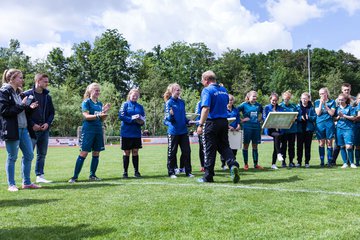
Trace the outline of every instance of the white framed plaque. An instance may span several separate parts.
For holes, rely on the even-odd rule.
[[[298,114],[298,112],[270,112],[267,117],[263,124],[262,128],[269,128],[286,129],[290,129],[290,128],[296,119]]]
[[[231,149],[242,149],[243,135],[243,130],[237,131],[230,131],[229,129],[228,134],[229,144]]]

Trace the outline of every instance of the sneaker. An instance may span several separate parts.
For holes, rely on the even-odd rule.
[[[230,171],[230,175],[233,181],[233,183],[238,183],[240,180],[239,171],[238,167],[234,166],[232,166]]]
[[[278,168],[274,163],[271,167],[271,169],[277,170]]]
[[[197,182],[201,183],[210,182],[214,182],[214,180],[213,179],[209,180],[207,180],[204,178],[200,178],[196,180],[198,181]]]
[[[246,165],[244,165],[244,169],[246,172],[249,168],[249,167],[246,163]]]
[[[349,166],[345,163],[346,164],[343,164],[341,168],[344,169],[348,167]]]
[[[257,165],[253,168],[257,169],[262,170],[264,169],[262,166],[258,165]]]
[[[128,173],[126,172],[123,173],[123,178],[126,179],[128,178]]]
[[[174,174],[169,176],[169,177],[173,179],[176,179],[178,177]]]
[[[298,162],[295,166],[296,168],[300,168],[301,166],[300,162],[299,164]],[[306,164],[305,165],[306,167]]]
[[[179,171],[179,173],[185,173],[185,168],[180,168]]]
[[[190,173],[190,174],[185,175],[190,178],[192,178],[196,176],[194,175]]]
[[[309,168],[311,166],[309,164],[305,164],[305,168]]]
[[[137,178],[141,178],[141,176],[140,172],[136,171],[134,174],[135,177]]]
[[[289,167],[291,168],[295,167],[295,165],[292,161],[290,164],[289,162]]]
[[[13,192],[19,191],[19,189],[14,185],[12,185],[8,187],[8,191]]]
[[[41,188],[41,186],[31,183],[32,184],[24,185],[23,183],[22,188],[23,189],[37,189]]]
[[[205,172],[205,168],[203,167],[201,167],[200,170],[200,172]]]
[[[69,179],[68,183],[73,183],[77,182],[77,178],[72,177],[72,178]]]
[[[283,161],[284,159],[281,153],[278,153],[277,156],[277,160],[279,161]]]
[[[44,175],[40,175],[36,177],[36,183],[50,183],[53,181],[47,180],[44,178]]]
[[[90,176],[89,179],[89,181],[100,181],[103,179],[96,177],[98,176]]]
[[[180,169],[176,168],[175,171],[175,175],[181,174],[180,173]]]
[[[228,168],[225,164],[222,168],[223,171],[224,169],[224,171],[228,169]]]
[[[286,168],[287,166],[285,162],[282,163],[282,168]]]
[[[350,166],[352,168],[357,168],[357,166],[356,165],[352,163]]]

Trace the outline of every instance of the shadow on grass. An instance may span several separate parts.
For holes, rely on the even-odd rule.
[[[266,184],[272,184],[285,183],[289,183],[293,182],[302,181],[303,179],[298,177],[297,175],[286,178],[282,178],[264,179],[250,179],[246,180],[240,179],[240,183],[243,184],[259,184],[257,183]]]
[[[7,229],[0,229],[0,239],[70,239],[68,240],[77,239],[89,239],[95,237],[104,236],[117,230],[114,228],[102,228],[90,227],[90,224],[82,224],[74,226],[64,226],[60,225],[54,226],[30,227],[19,227]]]
[[[79,182],[75,183],[69,184],[71,183],[65,183],[61,185],[44,185],[43,184],[42,189],[52,190],[67,189],[84,189],[97,188],[113,186],[118,186],[118,184],[104,183],[93,183],[83,182],[84,184],[81,184],[82,182]]]
[[[15,199],[11,200],[0,200],[0,208],[3,207],[22,207],[37,204],[44,204],[57,201],[61,200],[59,199]]]

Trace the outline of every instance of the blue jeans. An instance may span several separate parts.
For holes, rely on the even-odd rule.
[[[30,175],[31,167],[31,163],[34,155],[33,153],[32,142],[28,130],[25,128],[19,128],[19,140],[13,141],[5,141],[7,153],[6,171],[8,183],[9,186],[15,185],[15,163],[17,159],[18,155],[18,151],[20,147],[23,154],[22,165],[22,172],[23,184],[26,185],[31,184]]]
[[[35,169],[35,172],[36,176],[43,175],[44,173],[44,168],[45,160],[47,153],[48,148],[49,130],[45,130],[47,131],[37,131],[35,132],[36,136],[36,139],[32,139],[33,148],[34,150],[36,145],[37,153]]]

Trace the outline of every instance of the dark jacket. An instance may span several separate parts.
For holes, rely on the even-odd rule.
[[[0,136],[2,140],[7,140],[14,141],[19,140],[18,122],[17,117],[18,114],[25,110],[26,115],[27,119],[27,126],[29,133],[32,138],[36,138],[36,137],[32,129],[32,126],[30,118],[32,112],[30,108],[25,106],[16,104],[15,100],[13,97],[14,90],[11,85],[6,84],[1,87],[0,90]]]
[[[49,91],[45,89],[44,89],[42,94],[44,95],[44,105],[43,109],[37,109],[33,111],[31,117],[32,125],[37,124],[41,125],[42,124],[47,123],[50,129],[50,127],[54,119],[55,112],[51,96],[49,95]],[[24,93],[25,96],[30,96],[30,95],[34,96],[34,100],[32,101],[37,101],[35,98],[35,85],[33,88],[26,91]]]

